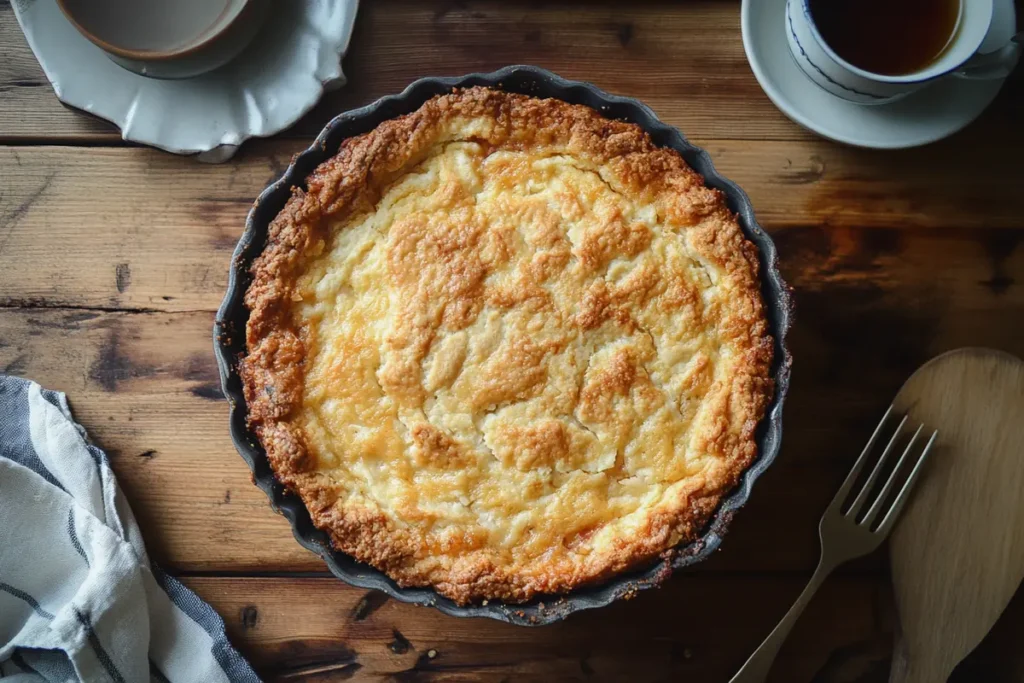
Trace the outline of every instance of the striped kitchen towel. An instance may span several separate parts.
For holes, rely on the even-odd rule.
[[[0,682],[52,682],[259,682],[255,673],[227,640],[222,619],[190,590],[149,562],[139,530],[104,453],[88,442],[84,429],[73,421],[65,396],[23,379],[0,375]]]

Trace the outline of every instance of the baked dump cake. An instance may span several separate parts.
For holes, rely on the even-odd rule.
[[[759,292],[757,252],[716,190],[708,189],[675,151],[657,147],[637,125],[605,119],[589,107],[473,87],[433,98],[418,110],[343,142],[337,155],[317,168],[272,223],[265,250],[252,266],[246,356],[240,365],[251,422],[280,481],[303,498],[316,525],[328,532],[336,548],[383,571],[403,586],[430,586],[461,604],[486,599],[520,602],[607,579],[698,536],[719,501],[756,456],[755,431],[770,399],[772,346]]]

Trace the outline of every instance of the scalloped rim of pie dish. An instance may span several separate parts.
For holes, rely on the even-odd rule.
[[[381,570],[402,586],[429,586],[460,604],[489,599],[521,602],[599,582],[646,563],[699,535],[718,503],[757,456],[755,432],[772,396],[772,343],[760,293],[758,255],[719,191],[708,188],[675,150],[655,146],[639,125],[608,119],[586,106],[475,87],[433,97],[416,110],[343,142],[337,154],[316,169],[270,225],[267,245],[253,265],[248,291],[247,353],[239,365],[250,421],[280,482],[297,493],[337,549]]]

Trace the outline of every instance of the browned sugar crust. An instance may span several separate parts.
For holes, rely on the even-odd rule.
[[[433,98],[417,110],[343,142],[337,154],[317,168],[270,225],[267,246],[252,266],[246,356],[240,364],[249,418],[280,481],[303,498],[315,524],[329,533],[336,548],[381,570],[403,586],[430,586],[461,604],[484,598],[520,602],[607,579],[697,537],[718,503],[757,455],[754,433],[770,399],[772,346],[759,292],[757,255],[718,191],[709,189],[674,150],[658,148],[637,125],[606,119],[585,106],[472,87]]]

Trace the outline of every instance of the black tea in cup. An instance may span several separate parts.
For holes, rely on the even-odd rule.
[[[809,0],[811,19],[826,44],[841,58],[852,65],[871,73],[893,76],[912,74],[925,68],[937,60],[952,42],[956,35],[961,12],[961,2],[970,0]]]

